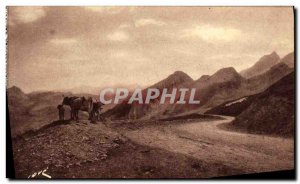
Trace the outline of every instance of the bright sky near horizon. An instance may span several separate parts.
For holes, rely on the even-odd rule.
[[[292,7],[155,7],[8,7],[8,86],[16,85],[26,92],[41,90],[53,90],[66,89],[83,86],[97,87],[138,84],[144,86],[153,84],[165,78],[177,70],[181,70],[196,79],[205,74],[211,75],[222,67],[233,67],[238,71],[250,67],[262,56],[275,51],[282,57],[294,50],[294,16]]]

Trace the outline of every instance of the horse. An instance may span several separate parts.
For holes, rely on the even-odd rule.
[[[82,104],[80,108],[78,109],[77,113],[77,115],[79,110],[88,112],[89,114],[89,121],[92,117],[93,104],[93,100],[90,96],[88,99],[85,99],[85,97],[80,98],[82,99]]]
[[[78,98],[80,97],[74,96],[70,97],[64,97],[63,100],[62,105],[65,105],[70,106],[71,109],[70,114],[71,118],[69,119],[74,119],[75,115],[74,117],[74,110],[72,108],[73,101]]]
[[[85,97],[79,97],[73,96],[71,97],[64,97],[62,104],[70,106],[71,110],[71,119],[79,120],[77,119],[79,119],[78,114],[79,114],[79,110],[88,112],[89,114],[89,119],[91,119],[93,106],[93,101],[91,97],[90,96],[87,100]]]

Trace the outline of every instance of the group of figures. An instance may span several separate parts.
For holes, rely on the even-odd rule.
[[[57,107],[59,111],[59,118],[60,120],[64,120],[64,111],[65,113],[64,105],[69,106],[71,110],[70,115],[72,120],[79,120],[79,119],[78,115],[80,110],[83,111],[85,111],[89,113],[89,120],[93,121],[97,120],[97,121],[101,120],[100,113],[101,109],[104,104],[97,101],[95,103],[91,97],[87,98],[83,97],[72,96],[70,97],[64,97],[64,98],[61,105],[60,103]]]

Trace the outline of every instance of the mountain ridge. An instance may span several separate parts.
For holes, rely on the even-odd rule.
[[[261,74],[265,72],[272,66],[278,63],[280,59],[279,55],[278,55],[275,51],[268,55],[265,55],[259,59],[256,63],[249,68],[241,71],[240,73],[243,77],[248,78],[250,78]]]

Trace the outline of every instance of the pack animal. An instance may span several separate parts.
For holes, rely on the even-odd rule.
[[[79,97],[74,96],[70,97],[64,97],[62,104],[70,106],[71,110],[71,119],[78,120],[79,120],[78,113],[79,115],[79,110],[88,112],[89,114],[89,119],[91,119],[93,107],[93,101],[91,97],[90,96],[87,100],[85,97]]]

